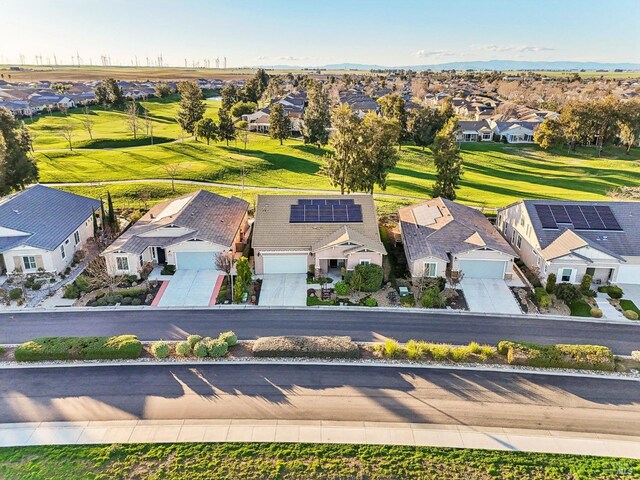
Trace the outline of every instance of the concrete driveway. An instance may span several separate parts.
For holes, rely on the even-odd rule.
[[[522,312],[513,294],[504,280],[494,279],[472,279],[464,278],[461,283],[462,288],[470,311],[474,312],[491,313],[521,314]]]
[[[628,299],[634,302],[634,304],[640,308],[640,284],[618,284],[623,290],[624,293],[623,298]]]
[[[196,306],[210,306],[212,298],[219,275],[218,271],[208,270],[177,270],[171,278],[157,305],[163,307]]]
[[[269,274],[263,276],[262,287],[260,293],[259,306],[306,306],[307,291],[306,274]]]

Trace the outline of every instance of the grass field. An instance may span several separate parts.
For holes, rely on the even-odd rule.
[[[9,480],[69,479],[213,479],[217,478],[258,479],[379,479],[487,480],[491,479],[536,480],[573,480],[639,478],[640,462],[631,460],[564,455],[416,447],[346,445],[275,444],[143,444],[121,445],[26,447],[0,449],[0,477]]]

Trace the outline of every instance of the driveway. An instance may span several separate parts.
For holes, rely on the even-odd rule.
[[[263,276],[262,287],[260,293],[259,306],[306,306],[307,291],[306,274],[269,274]]]
[[[623,290],[624,293],[623,298],[633,301],[636,306],[640,308],[640,284],[618,284]]]
[[[210,305],[219,275],[218,271],[210,270],[177,270],[172,277],[157,303],[157,306],[164,307],[195,306],[208,306]]]
[[[494,279],[478,279],[464,278],[461,283],[462,288],[470,311],[474,312],[491,313],[521,314],[522,312],[513,294],[504,280]]]

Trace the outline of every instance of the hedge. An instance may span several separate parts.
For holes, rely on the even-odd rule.
[[[262,337],[257,339],[253,345],[253,352],[256,357],[295,357],[328,358],[355,358],[359,357],[359,347],[347,336],[281,336],[279,337]]]
[[[220,333],[218,338],[223,341],[230,347],[234,346],[237,344],[238,338],[237,340],[237,335],[232,331],[227,331],[229,332],[224,332]]]
[[[523,365],[547,368],[565,368],[599,370],[611,371],[615,370],[615,360],[611,351],[608,347],[593,345],[574,345],[566,344],[546,345],[522,342],[502,341],[498,343],[498,352],[506,356],[509,364]]]
[[[155,358],[162,359],[167,358],[170,353],[170,346],[167,342],[160,340],[162,341],[155,342],[151,347],[151,352]]]
[[[121,335],[110,337],[46,337],[38,338],[22,344],[15,351],[15,357],[17,361],[73,360],[116,359],[130,359],[139,358],[142,351],[142,345],[135,335]]]

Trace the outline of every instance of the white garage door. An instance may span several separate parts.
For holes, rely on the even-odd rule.
[[[308,268],[307,263],[307,255],[265,255],[263,258],[263,268],[264,274],[276,274],[299,273],[306,273]]]
[[[460,263],[460,268],[464,274],[464,278],[489,279],[504,279],[505,261],[472,260],[462,260]]]
[[[640,265],[620,265],[618,273],[616,283],[640,284]]]
[[[215,259],[217,255],[217,252],[176,252],[176,268],[182,270],[216,270],[215,263]]]

